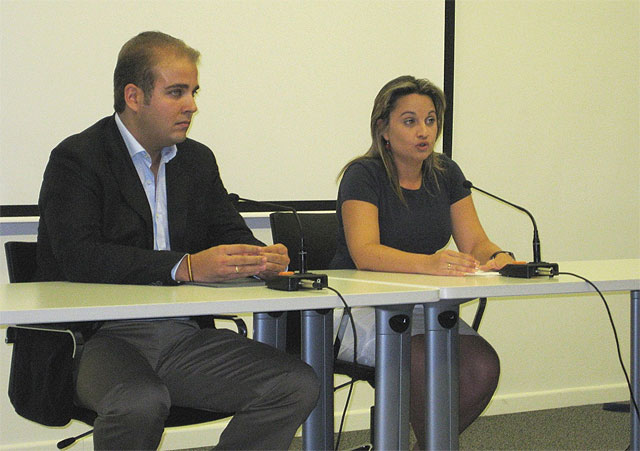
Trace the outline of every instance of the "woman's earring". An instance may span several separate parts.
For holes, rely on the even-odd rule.
[[[387,151],[391,151],[390,141],[389,140],[385,140],[385,148]]]

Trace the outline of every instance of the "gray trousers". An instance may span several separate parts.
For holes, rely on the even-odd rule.
[[[224,412],[236,412],[221,436],[216,449],[287,449],[296,431],[315,406],[319,391],[319,382],[312,368],[298,359],[228,330],[200,329],[195,322],[184,320],[156,320],[150,321],[119,321],[105,323],[86,344],[78,366],[76,387],[77,403],[98,413],[94,426],[94,449],[157,449],[163,433],[165,420],[172,405]]]

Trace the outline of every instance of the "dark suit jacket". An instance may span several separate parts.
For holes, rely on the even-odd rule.
[[[143,284],[172,284],[171,270],[185,253],[194,253],[216,245],[234,243],[263,244],[256,240],[228,198],[220,176],[214,155],[208,147],[189,139],[177,146],[177,155],[166,165],[167,201],[171,251],[153,251],[153,227],[150,208],[140,180],[115,122],[114,115],[101,120],[86,130],[66,139],[52,151],[44,176],[39,199],[40,219],[38,235],[38,280],[65,280],[83,282]]]

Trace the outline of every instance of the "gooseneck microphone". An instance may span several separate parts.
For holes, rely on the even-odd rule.
[[[292,207],[284,205],[242,198],[237,193],[229,193],[228,196],[229,200],[234,204],[238,204],[240,201],[250,203],[256,205],[261,205],[271,207],[279,211],[291,211],[295,218],[299,229],[300,237],[300,246],[299,259],[300,264],[299,268],[301,273],[306,273],[306,252],[304,242],[303,228],[298,215],[297,210]]]
[[[474,186],[471,181],[465,180],[462,186],[470,190],[472,188],[497,200],[515,208],[527,214],[531,220],[533,227],[533,262],[521,264],[508,264],[499,271],[501,275],[512,277],[529,278],[541,275],[552,277],[558,273],[558,265],[555,263],[549,263],[541,261],[540,243],[537,225],[533,215],[526,209],[510,202],[493,194]]]
[[[290,211],[294,215],[298,228],[300,236],[300,247],[299,256],[300,268],[298,273],[292,273],[282,274],[266,281],[267,288],[269,288],[286,291],[296,291],[302,288],[310,288],[321,289],[328,286],[328,276],[324,274],[309,273],[307,270],[306,256],[307,254],[304,242],[304,234],[302,225],[297,211],[295,208],[285,205],[243,198],[234,193],[228,193],[228,199],[234,204],[238,204],[240,201],[256,205],[271,207],[278,211]]]
[[[541,262],[540,243],[537,225],[535,220],[533,216],[529,211],[522,207],[514,204],[493,194],[492,194],[473,185],[471,181],[467,180],[463,181],[463,186],[468,189],[472,188],[489,196],[493,198],[509,205],[527,214],[531,220],[533,225],[533,262],[537,263]]]

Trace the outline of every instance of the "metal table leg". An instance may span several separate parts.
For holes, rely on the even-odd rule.
[[[426,413],[425,417],[426,439],[425,447],[429,450],[455,450],[459,448],[458,416],[459,402],[459,345],[458,326],[459,302],[450,303],[442,302],[423,304],[425,311],[425,389]]]
[[[630,298],[631,304],[630,308],[631,314],[630,336],[631,342],[631,357],[630,361],[631,383],[633,395],[637,402],[640,391],[640,291],[634,289],[630,294]],[[640,450],[640,420],[638,417],[633,404],[633,400],[630,400],[630,406],[631,436],[630,449],[636,451]]]
[[[253,340],[270,345],[284,352],[286,344],[286,312],[258,312],[253,314]]]
[[[410,384],[410,329],[413,305],[390,306],[376,307],[376,354],[375,397],[374,422],[376,426],[374,431],[373,446],[375,450],[407,450],[409,445],[409,406]]]
[[[301,312],[302,344],[302,360],[314,368],[321,382],[321,390],[318,403],[303,425],[303,450],[332,450],[334,431],[333,412],[334,408],[333,399],[333,351],[332,347],[333,329],[333,309],[307,310]]]

